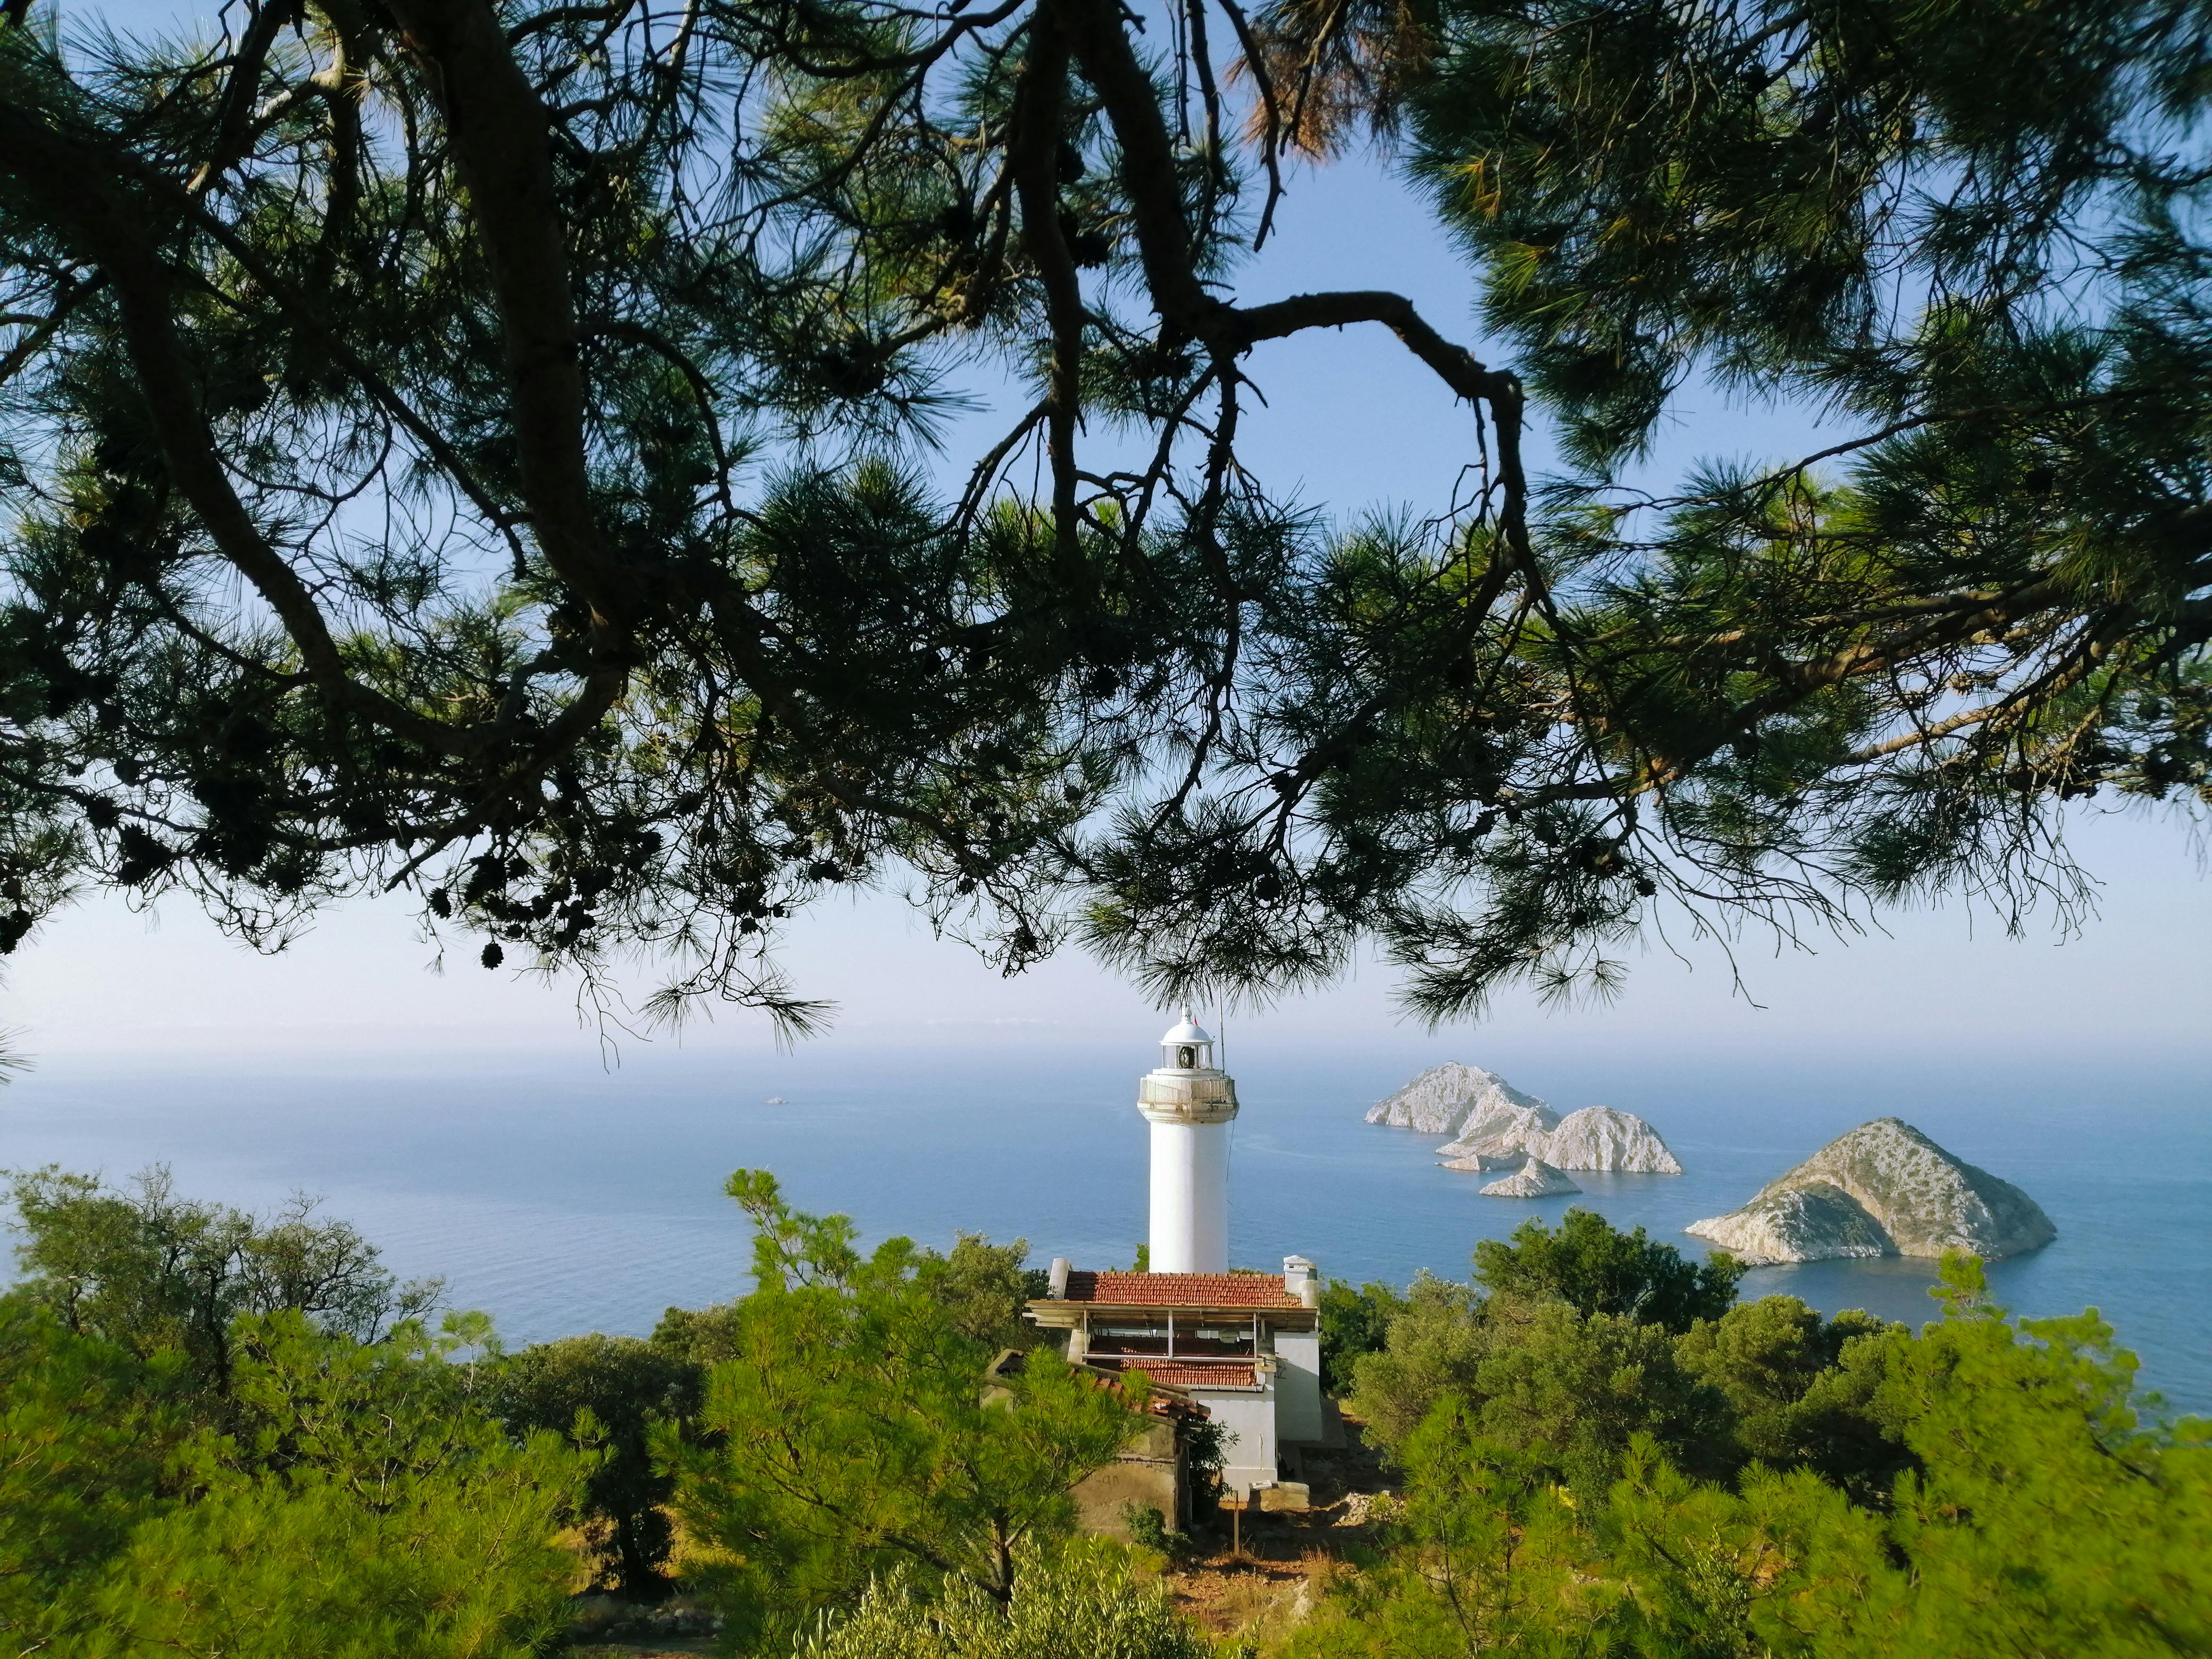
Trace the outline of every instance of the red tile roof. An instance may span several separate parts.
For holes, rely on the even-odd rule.
[[[1302,1310],[1304,1304],[1285,1289],[1280,1274],[1237,1273],[1149,1273],[1073,1271],[1068,1275],[1065,1301],[1094,1305]]]
[[[1092,1356],[1088,1356],[1085,1363],[1095,1368],[1116,1370],[1123,1373],[1141,1370],[1156,1384],[1183,1389],[1224,1388],[1255,1389],[1258,1385],[1255,1366],[1249,1362],[1193,1362],[1144,1357]]]
[[[1149,1376],[1154,1387],[1146,1409],[1154,1417],[1204,1419],[1211,1416],[1208,1408],[1191,1400],[1170,1378]],[[1121,1391],[1121,1370],[1115,1364],[1085,1361],[1073,1367],[1078,1376],[1088,1378],[1094,1385]],[[1026,1368],[1026,1355],[1015,1349],[1002,1352],[987,1374],[994,1378],[1018,1375]]]

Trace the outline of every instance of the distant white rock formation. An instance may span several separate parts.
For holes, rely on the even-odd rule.
[[[1531,1153],[1561,1169],[1680,1175],[1683,1168],[1655,1129],[1638,1115],[1595,1105],[1571,1113],[1547,1134],[1529,1137],[1523,1144]]]
[[[1562,1117],[1542,1099],[1516,1089],[1500,1076],[1480,1068],[1452,1061],[1425,1071],[1401,1091],[1367,1109],[1365,1121],[1454,1137],[1437,1151],[1449,1167],[1486,1170],[1497,1165],[1457,1160],[1506,1158],[1526,1153],[1559,1169],[1680,1174],[1683,1168],[1653,1127],[1636,1115],[1603,1107],[1587,1107]]]
[[[1546,1127],[1559,1121],[1542,1100],[1516,1090],[1501,1078],[1481,1068],[1450,1062],[1425,1071],[1401,1091],[1366,1110],[1366,1122],[1417,1130],[1425,1133],[1456,1135],[1474,1119],[1509,1109],[1534,1111],[1548,1120]]]
[[[1521,1169],[1516,1173],[1487,1184],[1480,1189],[1483,1195],[1526,1199],[1573,1194],[1583,1191],[1562,1170],[1534,1156],[1523,1158]]]
[[[1524,1152],[1531,1138],[1545,1137],[1559,1127],[1562,1121],[1558,1114],[1540,1104],[1534,1108],[1502,1105],[1470,1115],[1454,1140],[1437,1150],[1440,1157]]]
[[[1453,1170],[1483,1173],[1517,1170],[1527,1162],[1527,1154],[1516,1151],[1504,1153],[1468,1154],[1440,1161],[1441,1167]]]
[[[1653,1127],[1638,1116],[1605,1107],[1589,1107],[1559,1118],[1547,1109],[1504,1109],[1465,1131],[1438,1152],[1443,1158],[1500,1156],[1523,1152],[1559,1169],[1680,1175],[1683,1168]]]
[[[1877,1119],[1847,1133],[1771,1182],[1739,1211],[1694,1223],[1686,1230],[1756,1264],[1885,1255],[1932,1257],[1958,1249],[1990,1259],[2038,1249],[2057,1236],[2048,1216],[2020,1188],[1950,1154],[1901,1119]]]

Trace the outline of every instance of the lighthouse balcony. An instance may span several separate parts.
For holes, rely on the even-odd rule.
[[[1225,1075],[1181,1075],[1172,1073],[1153,1073],[1139,1080],[1138,1106],[1152,1121],[1221,1121],[1235,1116],[1238,1109],[1234,1081]]]

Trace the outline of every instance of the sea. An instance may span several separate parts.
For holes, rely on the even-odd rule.
[[[166,1164],[180,1194],[264,1211],[303,1191],[369,1236],[402,1276],[443,1275],[449,1304],[488,1311],[509,1346],[589,1331],[644,1334],[667,1308],[727,1301],[746,1287],[749,1234],[722,1186],[735,1168],[769,1169],[799,1208],[850,1214],[869,1242],[899,1234],[941,1249],[964,1230],[1089,1267],[1130,1266],[1146,1226],[1146,1131],[1133,1104],[1149,1048],[955,1045],[904,1049],[811,1044],[793,1054],[654,1049],[605,1064],[586,1046],[501,1055],[371,1054],[230,1064],[204,1054],[162,1065],[44,1066],[0,1091],[0,1168],[60,1166],[119,1180]],[[1231,1251],[1237,1265],[1271,1268],[1298,1252],[1338,1279],[1404,1285],[1419,1272],[1465,1279],[1474,1243],[1581,1205],[1698,1255],[1687,1223],[1729,1210],[1832,1136],[1874,1116],[1900,1115],[1958,1155],[2025,1188],[2056,1222],[2056,1243],[1990,1268],[1996,1298],[2024,1316],[2101,1311],[2169,1413],[2212,1413],[2212,1097],[2202,1065],[2140,1058],[2126,1065],[2017,1057],[1998,1066],[1880,1055],[1656,1054],[1632,1064],[1559,1052],[1509,1077],[1562,1110],[1598,1103],[1638,1113],[1657,1127],[1687,1171],[1679,1177],[1576,1173],[1583,1196],[1528,1201],[1482,1197],[1478,1177],[1437,1167],[1435,1137],[1364,1124],[1362,1111],[1420,1068],[1408,1053],[1385,1043],[1358,1050],[1229,1052],[1244,1107],[1233,1129]],[[1742,1295],[1791,1294],[1826,1312],[1854,1307],[1917,1323],[1934,1316],[1931,1262],[1883,1259],[1754,1270]]]

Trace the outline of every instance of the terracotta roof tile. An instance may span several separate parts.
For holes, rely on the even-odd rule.
[[[1090,1356],[1085,1363],[1100,1369],[1114,1369],[1124,1373],[1141,1370],[1154,1383],[1177,1388],[1229,1388],[1255,1389],[1258,1385],[1255,1368],[1251,1363],[1218,1362],[1190,1362],[1141,1357]]]
[[[1117,1306],[1237,1308],[1300,1310],[1304,1306],[1297,1297],[1285,1290],[1282,1275],[1250,1273],[1148,1273],[1074,1271],[1068,1274],[1066,1301]]]

